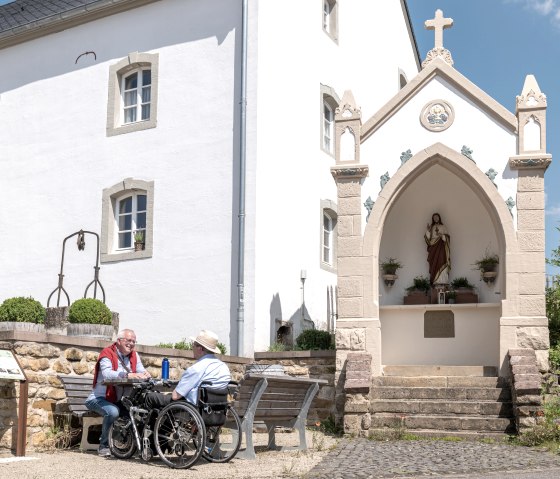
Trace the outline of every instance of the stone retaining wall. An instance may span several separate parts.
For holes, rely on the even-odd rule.
[[[13,350],[28,380],[27,447],[31,449],[44,443],[57,415],[68,412],[65,392],[57,375],[65,374],[92,377],[99,352],[112,342],[101,339],[19,331],[0,331],[0,348]],[[334,352],[289,352],[289,358],[283,353],[257,353],[255,359],[229,356],[221,356],[230,369],[234,380],[241,380],[247,363],[284,364],[286,373],[296,376],[305,376],[329,379],[329,385],[322,388],[309,413],[309,420],[314,422],[329,417],[332,413],[332,402],[329,398],[334,397],[333,379],[334,375]],[[0,449],[16,449],[17,419],[19,399],[19,382],[0,380]],[[162,359],[167,356],[170,361],[170,379],[179,379],[184,370],[195,361],[191,351],[136,345],[143,363],[153,377],[160,377]]]

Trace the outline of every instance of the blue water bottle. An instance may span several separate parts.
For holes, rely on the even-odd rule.
[[[169,362],[168,358],[164,358],[162,362],[162,379],[169,379]]]

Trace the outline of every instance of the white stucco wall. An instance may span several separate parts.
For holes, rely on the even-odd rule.
[[[330,200],[336,203],[336,185],[329,171],[335,159],[321,150],[321,84],[328,86],[341,98],[345,90],[350,89],[364,111],[372,111],[380,107],[393,94],[397,93],[399,68],[411,79],[417,72],[414,54],[399,1],[378,3],[365,0],[339,3],[339,33],[337,44],[322,30],[320,3],[291,0],[283,3],[281,9],[273,2],[259,2],[258,60],[259,64],[258,93],[257,190],[255,272],[255,346],[257,350],[267,347],[274,334],[274,320],[278,317],[285,321],[293,319],[296,336],[299,328],[302,298],[300,271],[306,270],[305,294],[306,316],[312,319],[318,327],[324,327],[327,320],[327,286],[336,284],[336,275],[320,268],[321,221],[320,200]],[[284,22],[281,15],[284,11],[297,13]],[[374,21],[382,15],[384,22]]]
[[[401,306],[381,307],[382,359],[382,365],[478,365],[499,367],[499,322],[500,310],[499,305],[464,305],[453,306],[455,337],[439,338],[424,338],[424,316],[427,311],[446,310],[450,307],[443,305]]]
[[[0,81],[0,139],[1,183],[5,207],[0,209],[3,245],[0,255],[0,299],[19,295],[32,296],[44,303],[58,284],[62,239],[82,228],[100,233],[102,191],[129,177],[154,182],[154,241],[152,258],[101,264],[100,279],[106,291],[108,307],[120,313],[122,327],[135,328],[141,343],[175,342],[204,328],[214,329],[231,352],[236,342],[239,136],[241,3],[228,0],[165,0],[1,50],[3,72]],[[399,0],[379,4],[366,0],[340,3],[337,44],[322,31],[322,3],[291,0],[279,6],[273,2],[249,2],[248,51],[244,354],[266,349],[273,338],[275,316],[285,320],[300,318],[302,297],[300,270],[306,270],[305,299],[307,314],[321,328],[327,321],[326,287],[336,285],[336,275],[320,268],[321,200],[336,201],[336,187],[329,170],[335,158],[321,151],[321,84],[330,86],[340,96],[350,88],[365,110],[374,111],[398,90],[399,70],[411,78],[417,73],[414,52]],[[157,128],[107,138],[106,133],[108,68],[134,51],[160,55]],[[73,301],[81,296],[92,278],[95,261],[94,242],[88,236],[86,251],[78,253],[73,239],[66,249],[64,285]],[[382,14],[385,21],[371,25]]]
[[[238,114],[236,46],[240,17],[239,4],[225,0],[198,2],[170,1],[159,2],[0,51],[0,61],[4,66],[0,83],[1,103],[0,152],[4,206],[0,212],[3,240],[0,262],[0,298],[29,294],[44,303],[57,284],[63,238],[81,228],[100,232],[102,190],[128,177],[154,181],[154,255],[149,259],[101,264],[100,279],[107,293],[107,306],[120,313],[121,326],[135,328],[142,343],[172,342],[197,333],[202,327],[216,330],[229,348],[232,277],[232,202],[238,197],[233,177],[236,154],[235,121]],[[134,51],[158,53],[160,71],[157,128],[108,138],[105,134],[109,66]],[[95,261],[94,242],[87,238],[86,252],[78,253],[74,240],[67,246],[64,285],[73,301],[81,297],[86,285],[92,280]],[[74,61],[84,51],[96,51],[97,61],[90,55]]]

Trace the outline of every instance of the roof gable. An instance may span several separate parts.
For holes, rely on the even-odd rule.
[[[414,78],[362,126],[360,143],[362,143],[404,106],[415,94],[434,78],[440,77],[456,88],[482,110],[494,118],[507,129],[516,133],[518,125],[517,117],[481,89],[440,58],[435,58]]]

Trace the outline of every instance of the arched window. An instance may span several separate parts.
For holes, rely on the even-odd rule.
[[[321,268],[332,272],[336,271],[336,262],[337,258],[336,249],[336,233],[337,219],[336,204],[330,200],[321,200],[321,249],[320,262]]]

